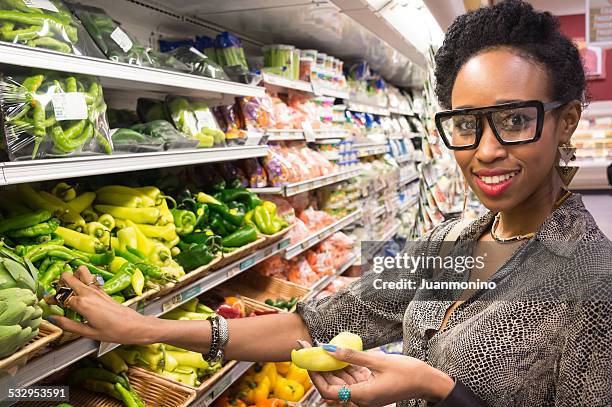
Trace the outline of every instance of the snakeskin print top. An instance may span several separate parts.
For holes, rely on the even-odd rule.
[[[612,244],[599,229],[578,195],[574,194],[549,216],[533,238],[523,243],[516,251],[490,278],[497,284],[496,290],[480,290],[452,312],[446,326],[430,338],[426,331],[439,329],[447,309],[454,302],[425,290],[373,290],[370,273],[333,296],[298,304],[298,312],[304,320],[313,339],[326,343],[341,330],[360,334],[367,349],[403,339],[403,353],[421,360],[457,379],[489,406],[612,406]],[[478,239],[491,225],[495,214],[489,212],[473,222],[461,232],[455,246]],[[449,220],[420,239],[427,253],[434,255],[439,253],[443,239],[455,223]],[[424,400],[400,401],[399,406],[427,406]],[[417,250],[407,245],[406,251]]]

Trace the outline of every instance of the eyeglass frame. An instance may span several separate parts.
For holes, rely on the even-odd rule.
[[[482,107],[459,109],[442,111],[435,113],[435,124],[442,140],[447,148],[454,150],[465,150],[476,149],[481,141],[484,130],[482,116],[485,116],[494,135],[498,142],[502,145],[519,145],[532,143],[538,141],[541,137],[543,126],[545,113],[562,106],[566,103],[555,101],[545,103],[538,100],[530,100],[528,101],[512,102]],[[492,114],[498,111],[512,109],[525,108],[528,107],[533,107],[537,109],[536,128],[534,137],[530,140],[506,141],[501,138],[493,121]],[[465,146],[452,146],[448,140],[442,125],[442,120],[446,118],[462,114],[477,116],[476,138],[473,144]]]

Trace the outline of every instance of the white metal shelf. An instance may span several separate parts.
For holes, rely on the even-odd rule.
[[[229,81],[219,80],[178,72],[127,64],[103,59],[62,53],[44,49],[0,42],[1,63],[24,67],[37,68],[96,76],[101,78],[105,87],[120,89],[133,89],[198,96],[206,94],[265,97],[265,88],[247,85]]]
[[[412,116],[413,114],[411,111],[393,107],[389,107],[389,112],[393,114],[408,116]]]
[[[250,188],[251,191],[261,194],[267,194],[282,195],[287,197],[342,181],[358,176],[361,172],[361,169],[349,169],[351,170],[340,171],[332,174],[319,177],[308,180],[290,184],[280,187],[256,188]]]
[[[342,89],[335,87],[329,85],[323,81],[314,81],[311,83],[314,94],[318,96],[325,96],[332,97],[340,99],[349,99],[350,93],[348,88]]]
[[[377,218],[385,214],[386,213],[386,209],[385,205],[381,205],[377,207],[376,208],[373,212],[373,217],[376,218]]]
[[[412,175],[402,178],[400,178],[398,184],[398,188],[408,184],[418,179],[420,179],[419,178],[418,174],[412,174]]]
[[[357,150],[357,157],[361,158],[373,155],[377,155],[384,154],[388,151],[386,143],[368,143],[366,144],[355,144],[353,148]]]
[[[276,88],[295,90],[311,93],[314,91],[310,82],[295,80],[278,75],[267,73],[263,73],[263,80],[265,85],[271,87]]]
[[[403,154],[405,155],[396,156],[395,159],[398,163],[398,164],[402,164],[408,162],[413,161],[414,157],[412,155],[408,154]]]
[[[339,220],[309,236],[301,241],[288,247],[285,253],[284,257],[288,260],[298,255],[311,247],[324,240],[328,237],[360,219],[362,215],[361,209],[356,211]]]
[[[53,159],[8,162],[0,163],[0,185],[16,184],[21,183],[65,178],[124,172],[148,169],[233,160],[266,156],[268,147],[264,145],[259,146],[249,146],[186,150],[172,150],[163,152],[128,154],[101,155]]]
[[[272,130],[268,130],[267,134],[269,135],[268,141],[305,141],[306,139],[303,130],[299,129],[280,130],[274,129]],[[349,131],[341,129],[319,129],[314,131],[315,133],[314,139],[317,140],[344,139],[350,135]]]
[[[403,211],[414,205],[416,205],[418,202],[418,197],[415,196],[410,199],[409,199],[404,203],[398,203],[399,205],[399,210],[402,211]]]
[[[379,106],[370,105],[361,103],[354,102],[346,99],[345,103],[347,106],[347,110],[385,116],[389,116],[390,114],[389,109],[385,107]]]
[[[210,273],[198,280],[188,285],[157,299],[141,301],[130,306],[141,314],[158,316],[203,293],[215,287],[273,255],[283,252],[290,242],[289,237],[259,250],[248,256],[244,257],[221,269]],[[31,385],[90,354],[102,349],[100,343],[86,338],[80,338],[51,352],[29,361],[12,376],[10,375],[0,378],[0,394],[4,395],[8,393],[5,389],[12,388],[23,388]],[[106,353],[117,346],[113,344],[102,344]]]

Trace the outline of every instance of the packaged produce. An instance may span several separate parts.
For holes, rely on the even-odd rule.
[[[248,135],[244,129],[244,125],[238,112],[239,108],[235,103],[234,105],[214,107],[212,111],[221,128],[225,133],[225,139],[228,146],[237,145],[245,145]]]
[[[143,66],[172,69],[184,72],[189,72],[190,68],[182,62],[173,57],[153,50],[145,47],[141,44],[131,35],[121,28],[120,24],[107,15],[103,9],[79,4],[77,5],[71,5],[75,14],[83,24],[91,37],[105,56],[109,59],[114,61]]]
[[[272,73],[290,78],[291,79],[298,79],[293,77],[297,71],[294,66],[296,63],[299,71],[299,50],[296,50],[294,46],[281,44],[273,44],[262,47],[262,51],[264,55],[264,67],[273,69],[266,69],[266,71]],[[297,61],[295,60],[297,54]]]
[[[341,369],[349,365],[347,363],[339,361],[327,352],[322,347],[312,347],[297,350],[293,350],[291,354],[292,362],[299,367],[311,371],[333,371]],[[332,338],[329,343],[345,349],[351,349],[359,351],[363,351],[363,346],[361,338],[357,335],[349,332],[342,332]]]
[[[198,50],[203,53],[212,61],[219,64],[217,57],[217,52],[216,52],[214,39],[206,36],[197,36],[195,45]]]
[[[3,41],[72,54],[97,56],[95,52],[95,46],[88,37],[78,21],[70,12],[61,0],[50,0],[34,2],[14,0],[16,1],[3,1],[0,5],[0,39]]]
[[[262,132],[267,130],[270,126],[270,113],[258,98],[252,97],[239,97],[237,101],[245,128],[249,131],[258,131]]]
[[[295,47],[292,51],[292,56],[293,56],[292,60],[291,71],[291,78],[294,80],[298,80],[300,76],[300,50],[296,48]]]
[[[238,37],[228,32],[223,32],[217,36],[215,40],[215,44],[217,59],[219,64],[225,67],[232,67],[237,66],[246,72],[249,69],[242,44]]]
[[[129,127],[139,122],[138,114],[134,111],[126,109],[117,109],[109,108],[107,111],[108,122],[111,129],[116,128],[122,128]]]
[[[311,78],[313,70],[313,66],[314,62],[312,58],[305,57],[301,57],[303,58],[300,58],[299,73],[299,79],[303,81],[311,81]]]
[[[184,46],[194,46],[196,45],[194,40],[189,38],[183,39],[159,39],[160,51],[165,53]]]
[[[157,120],[169,120],[167,113],[165,109],[164,103],[162,100],[142,98],[138,98],[137,103],[137,108],[136,110],[140,121],[144,123]]]
[[[248,174],[248,186],[252,188],[261,188],[266,187],[268,182],[267,175],[265,169],[261,166],[256,158],[249,158],[251,159],[246,159],[241,162],[244,173]]]
[[[189,68],[189,73],[214,79],[227,80],[231,80],[224,71],[222,67],[203,53],[199,51],[192,45],[185,45],[176,48],[168,52],[167,54],[186,64]]]
[[[172,124],[165,120],[154,120],[146,123],[137,124],[128,129],[119,129],[113,135],[113,140],[119,150],[134,152],[139,151],[143,152],[187,148],[196,148],[200,141],[188,138],[185,134],[177,130]]]
[[[9,160],[32,159],[72,155],[102,153],[111,154],[112,152],[102,87],[96,78],[84,76],[34,70],[26,74],[19,74],[0,80],[0,101],[2,105],[3,123],[2,132]]]
[[[170,116],[176,128],[189,137],[199,141],[198,147],[205,148],[225,146],[225,135],[219,128],[208,106],[202,102],[190,101],[183,97],[174,97],[168,96],[166,99],[166,105]]]

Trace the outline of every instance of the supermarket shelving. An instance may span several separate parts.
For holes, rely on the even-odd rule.
[[[417,175],[416,173],[407,177],[401,178],[400,178],[398,183],[398,187],[401,187],[419,179],[418,173]]]
[[[349,99],[350,94],[348,89],[340,89],[333,87],[327,86],[327,84],[321,81],[314,80],[311,85],[314,94],[318,96],[327,96],[336,98],[341,99]]]
[[[346,100],[345,103],[347,107],[347,110],[373,114],[385,116],[389,116],[390,114],[389,110],[386,107],[370,105],[359,103],[348,100]]]
[[[281,195],[287,197],[328,185],[352,178],[360,174],[361,170],[359,169],[351,169],[342,171],[308,180],[290,184],[280,187],[251,188],[250,190],[259,194],[268,194]]]
[[[211,405],[214,401],[217,398],[235,382],[255,363],[251,362],[246,362],[242,361],[237,364],[217,381],[213,386],[190,404],[190,406],[199,407],[206,407]]]
[[[296,90],[311,93],[314,91],[310,82],[303,81],[290,79],[279,75],[264,73],[263,78],[264,84],[270,87],[283,89],[284,90]]]
[[[395,158],[399,165],[400,164],[401,164],[412,161],[413,160],[413,156],[409,154],[404,154],[406,155],[402,155],[395,157]]]
[[[268,130],[267,134],[269,135],[268,141],[305,141],[306,139],[303,130],[298,129],[280,130],[275,129],[271,130]],[[314,140],[322,140],[343,139],[349,136],[351,134],[347,130],[339,129],[319,129],[314,131]]]
[[[131,154],[99,155],[57,159],[5,162],[0,163],[0,185],[5,185],[64,178],[88,176],[113,173],[196,164],[234,160],[266,156],[268,147],[265,145],[254,146],[168,151],[162,152]]]
[[[167,295],[151,301],[143,301],[136,303],[131,306],[143,315],[153,315],[157,316],[168,311],[218,285],[222,283],[273,255],[283,252],[289,244],[289,237],[263,248],[221,269],[206,275],[201,279]],[[51,352],[29,361],[12,376],[10,375],[0,378],[0,394],[8,394],[7,388],[24,388],[75,362],[88,355],[100,350],[100,343],[86,338],[80,338]],[[104,345],[104,351],[110,351],[114,346]]]
[[[265,97],[265,89],[261,87],[246,85],[234,82],[219,80],[183,73],[133,65],[96,58],[67,54],[38,48],[34,48],[15,44],[0,43],[1,63],[23,67],[47,69],[80,74],[91,75],[100,77],[104,86],[117,89],[133,89],[143,91],[152,91],[177,94],[188,96],[219,96],[223,95]]]
[[[359,255],[352,253],[348,260],[340,267],[334,271],[334,273],[330,275],[324,277],[315,283],[311,288],[311,290],[304,299],[305,300],[316,297],[323,290],[337,277],[341,275],[357,261]]]
[[[371,241],[369,249],[366,255],[366,259],[368,260],[374,255],[390,240],[396,235],[401,225],[398,221],[390,228],[381,237],[376,240]]]
[[[402,211],[403,211],[412,206],[418,203],[418,197],[416,197],[416,196],[412,198],[407,200],[405,203],[399,203],[399,210]]]
[[[386,209],[385,205],[379,205],[373,212],[373,217],[376,218],[377,218],[385,214],[386,210]]]
[[[403,110],[399,108],[391,107],[389,107],[389,112],[393,114],[395,114],[407,116],[412,116],[413,114],[411,111],[407,110]]]
[[[311,247],[324,240],[328,237],[360,219],[362,215],[362,211],[359,209],[311,235],[299,242],[291,245],[287,248],[284,257],[286,260],[293,258]]]
[[[364,143],[354,144],[353,148],[357,150],[358,157],[364,157],[372,155],[376,155],[383,154],[387,152],[387,146],[385,142],[373,142],[371,143]]]

